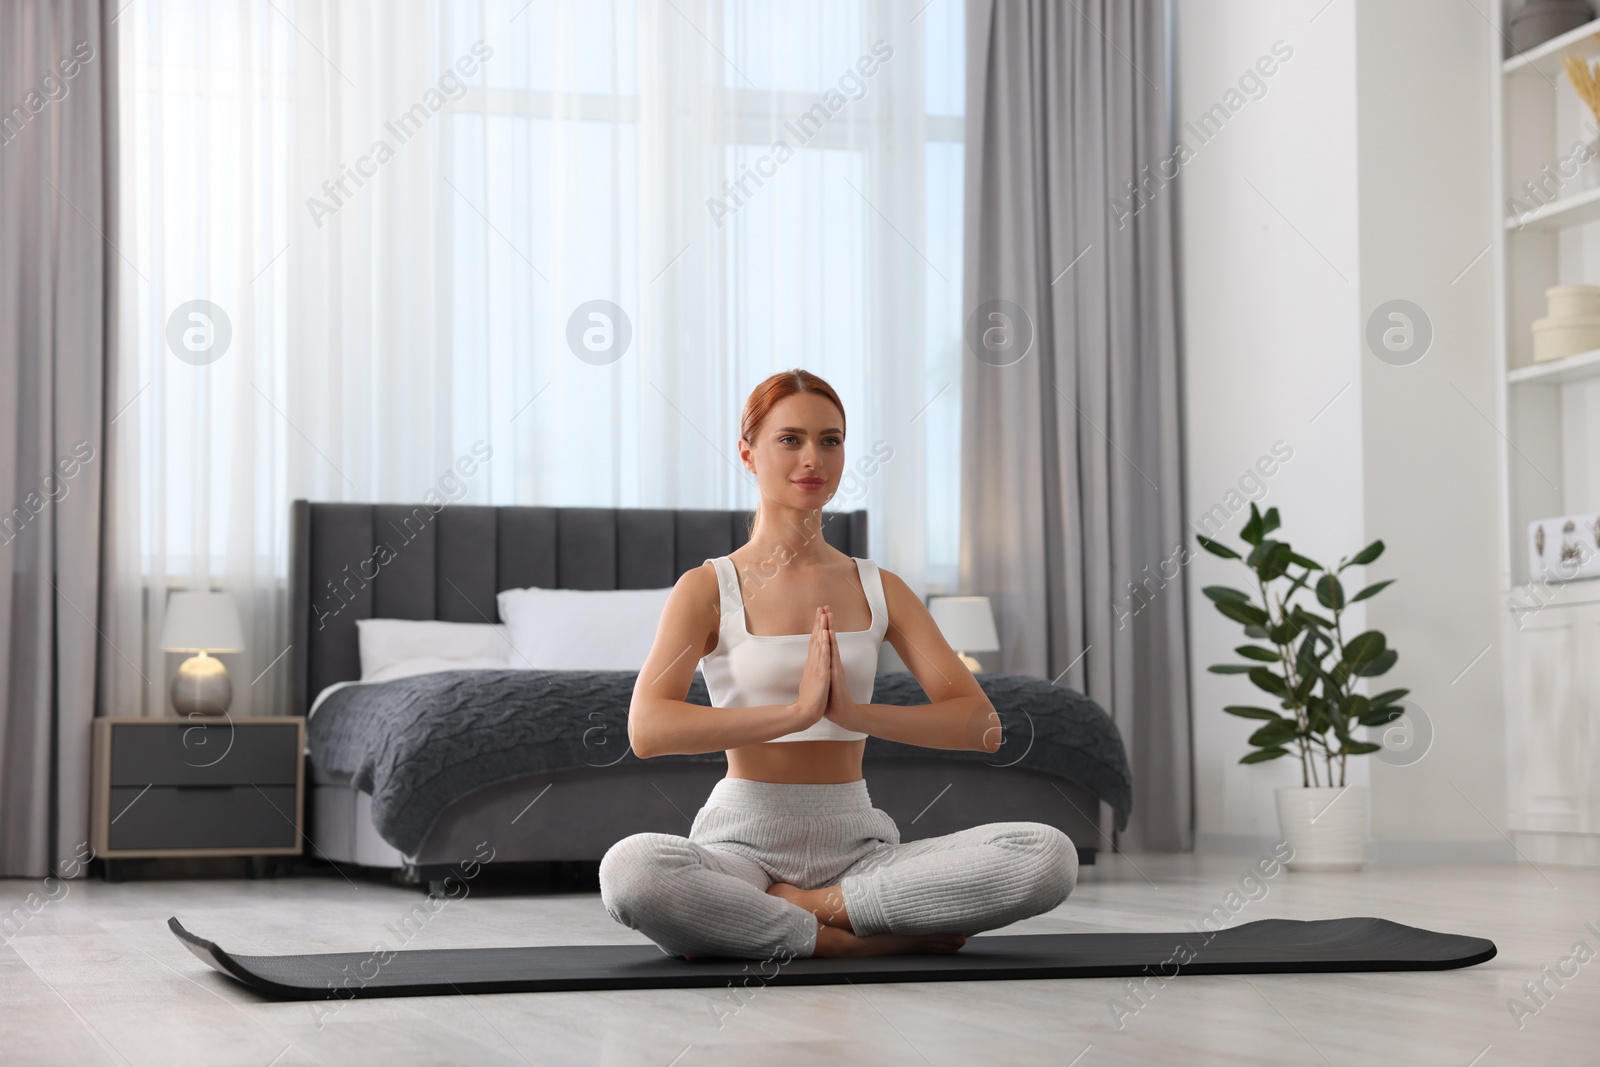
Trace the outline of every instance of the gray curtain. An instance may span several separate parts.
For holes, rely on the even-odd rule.
[[[111,11],[97,0],[8,0],[0,5],[0,510],[0,767],[0,876],[38,878],[85,854],[89,832],[90,745],[100,640],[102,448],[112,311],[113,193],[111,136],[115,125]]]
[[[1157,177],[1171,154],[1167,13],[1163,0],[968,0],[964,312],[968,314],[963,380],[962,588],[992,598],[1002,646],[1000,670],[1044,677],[1088,695],[1111,713],[1128,748],[1135,801],[1128,828],[1113,843],[1126,852],[1192,850],[1192,762],[1182,563],[1194,554],[1183,523],[1173,237],[1174,188]]]

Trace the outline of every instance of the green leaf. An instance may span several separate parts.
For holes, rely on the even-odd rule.
[[[1342,662],[1355,673],[1359,673],[1358,667],[1381,654],[1385,647],[1385,637],[1380,631],[1368,630],[1353,637],[1345,643]]]
[[[1264,626],[1268,624],[1270,620],[1265,610],[1252,604],[1229,600],[1215,601],[1215,606],[1219,613],[1240,623]]]
[[[1277,507],[1273,507],[1268,509],[1262,517],[1262,523],[1261,528],[1263,534],[1272,532],[1280,527],[1281,523]]]
[[[1286,683],[1279,675],[1262,667],[1249,669],[1248,674],[1252,682],[1259,688],[1271,694],[1284,699],[1289,699],[1289,691]]]
[[[1394,583],[1395,579],[1391,579],[1378,582],[1368,586],[1363,589],[1350,600],[1351,603],[1363,600],[1377,593],[1387,586]]]
[[[1294,726],[1282,721],[1267,723],[1255,731],[1248,739],[1250,744],[1260,747],[1276,746],[1293,740],[1298,735]]]
[[[1298,553],[1291,553],[1290,561],[1298,565],[1307,569],[1308,573],[1326,570],[1321,564]]]
[[[1280,747],[1274,747],[1253,752],[1241,758],[1238,762],[1242,764],[1249,764],[1263,762],[1283,756],[1292,755],[1288,750]]]
[[[1246,562],[1255,567],[1259,577],[1263,583],[1269,583],[1286,574],[1293,554],[1292,548],[1285,542],[1264,539]]]
[[[1399,688],[1383,692],[1371,698],[1369,703],[1373,708],[1394,703],[1411,691],[1405,688]]]
[[[1244,632],[1247,637],[1259,640],[1270,640],[1270,636],[1265,628],[1255,624],[1245,625]]]
[[[1347,740],[1340,750],[1340,754],[1365,754],[1381,750],[1384,746],[1375,743],[1352,740]]]
[[[1330,716],[1330,726],[1332,733],[1342,740],[1349,740],[1351,725],[1334,711]],[[1333,710],[1331,704],[1329,710]]]
[[[1296,654],[1296,670],[1303,674],[1321,676],[1321,661],[1325,653],[1319,650],[1319,633],[1314,629],[1309,629]]]
[[[1251,665],[1243,664],[1218,664],[1208,668],[1209,672],[1220,674],[1245,674],[1256,668]]]
[[[1362,726],[1373,727],[1387,725],[1404,714],[1405,709],[1397,705],[1388,705],[1372,708],[1363,715],[1359,721]]]
[[[1365,677],[1371,677],[1381,675],[1389,670],[1397,660],[1398,654],[1396,650],[1390,649],[1383,652],[1375,658],[1365,663],[1355,670],[1356,674]]]
[[[1222,708],[1225,712],[1246,718],[1274,721],[1279,720],[1283,717],[1270,709],[1248,706],[1229,705]]]
[[[1201,589],[1202,593],[1214,602],[1231,601],[1248,603],[1252,599],[1249,595],[1241,591],[1223,586],[1208,586]]]
[[[1240,554],[1220,543],[1197,533],[1197,540],[1203,548],[1215,555],[1225,559],[1241,559]]]
[[[1308,611],[1303,609],[1300,605],[1296,605],[1295,609],[1304,620],[1315,623],[1324,628],[1331,631],[1336,629],[1336,625],[1332,620],[1313,612]]]
[[[1259,563],[1277,542],[1270,539],[1264,539],[1256,543],[1245,559],[1246,564],[1259,571]]]
[[[1286,636],[1281,643],[1290,644],[1293,639],[1310,629],[1314,628],[1314,621],[1296,605],[1285,618],[1283,631]]]
[[[1234,651],[1245,658],[1267,663],[1278,663],[1282,660],[1278,652],[1261,646],[1249,645],[1242,645],[1235,648]]]
[[[1324,607],[1336,611],[1342,610],[1346,605],[1344,590],[1336,575],[1325,573],[1316,584],[1316,594],[1318,602]]]
[[[1357,555],[1339,566],[1340,571],[1349,566],[1364,565],[1378,558],[1384,550],[1384,543],[1380,540],[1376,540],[1364,548]]]
[[[1258,546],[1261,539],[1266,532],[1263,528],[1263,518],[1260,514],[1254,502],[1250,506],[1250,518],[1242,528],[1240,534],[1241,539],[1254,546]]]
[[[1328,729],[1329,723],[1326,713],[1327,701],[1320,697],[1313,696],[1307,700],[1306,706],[1308,730],[1313,733],[1323,733]]]

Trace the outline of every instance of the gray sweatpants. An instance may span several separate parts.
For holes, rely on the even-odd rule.
[[[599,866],[601,899],[613,920],[645,934],[667,954],[746,958],[809,957],[814,951],[818,921],[809,911],[765,891],[776,880],[810,890],[839,883],[855,934],[956,932],[970,934],[1002,926],[1057,907],[1075,886],[1079,867],[1075,845],[1060,830],[1039,822],[997,822],[904,844],[890,815],[872,806],[865,781],[793,784],[724,777],[694,819],[688,837],[644,832],[622,839],[608,850]]]

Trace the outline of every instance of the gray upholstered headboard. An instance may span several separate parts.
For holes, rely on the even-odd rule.
[[[503,589],[525,587],[604,590],[667,587],[706,559],[727,554],[746,543],[750,511],[721,510],[512,506],[330,503],[295,500],[292,509],[290,578],[293,714],[305,714],[316,695],[330,683],[360,678],[356,619],[376,617],[498,623],[496,594]],[[823,512],[823,536],[830,545],[854,557],[867,557],[867,512]]]

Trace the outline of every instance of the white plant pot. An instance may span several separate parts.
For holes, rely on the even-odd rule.
[[[1304,787],[1282,786],[1276,789],[1276,804],[1280,830],[1294,857],[1284,864],[1292,870],[1315,871],[1351,871],[1363,869],[1365,862],[1365,846],[1370,824],[1369,790],[1366,786],[1351,785],[1346,787]]]

